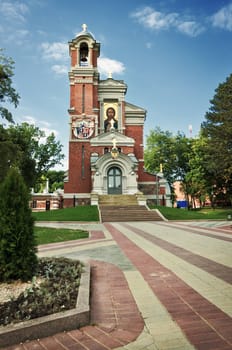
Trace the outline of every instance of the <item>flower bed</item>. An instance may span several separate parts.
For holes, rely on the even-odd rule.
[[[83,266],[79,261],[62,258],[41,258],[39,264],[39,270],[37,278],[43,279],[38,285],[34,281],[30,287],[25,289],[16,300],[9,301],[0,305],[1,324],[0,331],[0,347],[15,344],[30,339],[45,337],[64,330],[70,330],[85,325],[89,323],[89,293],[90,273],[89,266],[84,267],[85,272],[83,273]]]

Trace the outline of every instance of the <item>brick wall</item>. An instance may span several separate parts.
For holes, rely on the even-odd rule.
[[[70,142],[69,145],[69,181],[64,184],[64,193],[91,193],[91,183],[90,160],[90,146],[88,142]],[[84,151],[84,170],[82,167],[82,159],[83,149]],[[84,147],[84,149],[81,148]]]

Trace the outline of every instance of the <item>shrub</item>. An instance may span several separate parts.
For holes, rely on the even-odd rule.
[[[23,281],[31,280],[36,270],[38,264],[36,254],[36,242],[34,234],[34,220],[28,204],[29,202],[29,191],[25,184],[23,179],[19,172],[16,168],[11,168],[0,187],[0,281],[8,282],[19,279]]]
[[[34,278],[30,287],[20,294],[18,297],[4,303],[0,304],[0,325],[6,325],[11,323],[15,323],[28,320],[71,309],[76,307],[77,298],[83,266],[79,260],[73,260],[61,257],[62,258],[55,258],[40,258],[39,261],[37,274]],[[40,279],[42,283],[37,283]]]

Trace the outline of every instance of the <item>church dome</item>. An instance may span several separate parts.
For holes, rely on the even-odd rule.
[[[94,40],[95,40],[94,35],[90,32],[87,30],[87,26],[88,25],[84,24],[82,26],[82,31],[76,35],[76,39],[77,38],[81,36],[87,36],[93,39]]]

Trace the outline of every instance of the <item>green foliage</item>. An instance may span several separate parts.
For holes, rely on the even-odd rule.
[[[161,206],[158,208],[162,214],[166,219],[171,220],[227,220],[228,216],[232,214],[232,210],[231,208],[225,209],[219,209],[205,208],[190,210],[187,209],[173,208]],[[153,208],[157,208],[158,207],[151,207]]]
[[[208,197],[208,189],[204,159],[204,148],[207,142],[206,138],[202,136],[192,140],[191,151],[191,156],[189,160],[189,169],[185,176],[185,180],[182,187],[186,186],[185,193],[189,194],[189,202],[194,209],[195,205],[195,198],[203,205],[205,201]]]
[[[59,141],[54,140],[56,135],[52,134],[46,137],[44,131],[33,125],[27,123],[23,123],[19,125],[11,125],[8,129],[0,128],[0,153],[4,153],[0,161],[1,168],[0,173],[0,180],[3,180],[10,166],[15,165],[19,168],[26,184],[29,187],[34,187],[40,180],[42,175],[47,174],[48,170],[61,162],[64,156],[61,152],[62,150],[62,146]]]
[[[173,182],[173,173],[172,169],[176,158],[174,153],[174,138],[172,134],[168,131],[162,131],[158,126],[155,130],[151,130],[146,140],[146,146],[144,154],[145,166],[148,171],[152,173],[158,173],[160,169],[160,164],[163,164],[163,169],[164,175],[167,179],[170,184]]]
[[[190,169],[189,162],[191,158],[192,150],[192,139],[188,139],[185,135],[179,132],[175,136],[168,131],[163,131],[159,128],[154,129],[156,130],[151,130],[149,135],[147,138],[147,142],[145,151],[144,156],[146,169],[152,173],[157,173],[161,163],[163,166],[163,173],[169,184],[172,191],[172,196],[174,199],[174,194],[173,183],[176,181],[181,181],[183,185],[183,188],[187,195],[189,190],[188,185],[186,181],[186,175]]]
[[[211,105],[205,116],[205,120],[202,124],[201,129],[202,133],[207,139],[207,144],[204,149],[204,159],[207,164],[208,176],[211,182],[211,188],[213,185],[216,189],[215,194],[218,196],[222,196],[226,194],[227,199],[232,198],[232,96],[232,73],[224,83],[219,84],[216,90],[213,99],[210,101]]]
[[[36,221],[91,221],[91,222],[95,221],[99,221],[99,216],[98,207],[96,206],[76,206],[78,207],[66,208],[57,210],[53,210],[42,212],[33,212],[33,215]]]
[[[184,134],[179,133],[175,136],[168,131],[162,131],[159,127],[151,131],[147,139],[147,143],[145,151],[145,167],[151,172],[156,174],[159,170],[159,165],[163,163],[163,172],[171,187],[176,180],[181,181],[183,190],[187,199],[192,201],[193,208],[196,198],[203,204],[206,198],[210,198],[212,205],[230,205],[232,202],[232,97],[232,73],[224,83],[220,84],[216,90],[209,109],[205,116],[205,120],[201,126],[201,131],[198,138],[192,139],[187,139]]]
[[[58,189],[63,189],[64,187],[64,183],[65,171],[61,171],[49,170],[46,175],[45,178],[49,180],[49,192],[51,193],[57,190]],[[39,188],[38,186],[38,191],[36,187],[35,190],[35,192],[39,192]]]
[[[10,103],[14,105],[14,107],[17,107],[20,97],[12,85],[12,81],[14,66],[14,61],[10,58],[3,55],[3,49],[0,49],[0,103]],[[13,122],[13,117],[12,115],[7,108],[0,105],[0,116],[4,119],[5,119],[9,122]]]
[[[8,132],[1,124],[0,127],[0,183],[4,179],[6,175],[8,170],[13,164],[17,164],[17,161],[19,149],[17,145],[8,137]]]
[[[0,305],[0,325],[6,325],[10,323],[15,323],[32,319],[75,308],[82,270],[82,265],[79,260],[73,260],[65,258],[43,258],[39,259],[37,276],[34,278],[32,286],[20,294],[18,298]],[[42,279],[41,283],[37,283],[37,279]]]
[[[81,239],[89,237],[89,233],[86,231],[80,230],[76,230],[60,228],[35,227],[36,240],[38,245],[41,244],[45,244],[57,242],[61,242],[65,241]]]
[[[163,170],[164,176],[168,181],[170,185],[175,181],[178,180],[184,181],[185,175],[189,168],[189,163],[188,165],[191,149],[191,139],[186,138],[185,135],[179,132],[177,135],[173,135],[170,131],[163,131],[159,128],[154,129],[156,130],[151,130],[147,138],[146,146],[144,154],[145,164],[147,170],[153,173],[159,172],[160,164],[164,165],[163,166]]]
[[[24,182],[22,177],[16,168],[11,168],[0,188],[0,281],[8,281],[21,279],[23,281],[30,280],[35,272],[37,266],[36,245],[34,234],[34,221],[28,205],[29,201],[29,195],[28,190]]]
[[[4,181],[3,180],[11,166],[17,166],[20,170],[25,182],[28,187],[34,187],[43,174],[47,173],[49,169],[60,163],[64,156],[61,152],[62,150],[62,146],[59,142],[55,140],[55,135],[52,133],[46,137],[44,132],[37,127],[24,123],[20,125],[10,126],[7,130],[0,124],[0,181]],[[1,104],[6,103],[10,103],[17,107],[20,98],[16,91],[12,86],[12,81],[14,66],[14,61],[10,58],[3,55],[3,50],[0,48],[0,116],[9,122],[13,122],[12,114]]]

